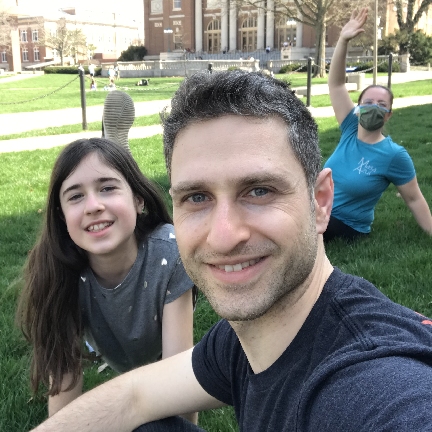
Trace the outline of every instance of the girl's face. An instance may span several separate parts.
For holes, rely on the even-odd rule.
[[[137,250],[137,246],[134,231],[136,224],[137,214],[141,213],[144,203],[142,198],[134,196],[128,183],[120,173],[101,161],[96,153],[92,153],[83,159],[73,172],[63,182],[60,191],[60,202],[69,234],[74,243],[88,252],[90,261],[95,257],[123,256]]]

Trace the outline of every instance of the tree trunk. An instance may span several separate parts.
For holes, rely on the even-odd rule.
[[[325,41],[326,27],[324,21],[317,23],[316,31],[315,44],[315,56],[314,61],[315,63],[313,77],[326,77],[325,65],[326,67],[325,60]]]

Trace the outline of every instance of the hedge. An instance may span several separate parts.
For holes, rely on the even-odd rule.
[[[307,72],[307,66],[306,64],[292,63],[293,64],[283,65],[279,71],[279,74],[282,74],[294,71],[299,72]]]
[[[47,74],[78,74],[78,68],[75,66],[49,66],[44,68],[44,72]],[[101,67],[97,67],[96,69],[95,67],[95,74],[96,76],[101,75],[101,71],[102,69]],[[89,66],[83,66],[86,74],[89,74],[88,67]]]

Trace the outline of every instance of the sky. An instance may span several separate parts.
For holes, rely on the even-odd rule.
[[[18,0],[19,8],[29,13],[43,13],[65,7],[74,7],[95,10],[95,11],[102,10],[105,12],[115,12],[136,17],[143,17],[143,0],[90,0],[37,0]]]

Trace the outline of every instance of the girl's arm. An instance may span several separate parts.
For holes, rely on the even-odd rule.
[[[179,353],[187,350],[193,347],[193,311],[192,288],[174,301],[165,305],[163,310],[162,329],[162,359],[167,358]],[[182,416],[197,425],[198,417],[197,412]]]
[[[68,391],[65,391],[71,383],[72,378],[72,374],[68,373],[63,376],[61,387],[61,391],[58,395],[54,396],[49,396],[48,403],[48,414],[50,418],[53,415],[58,411],[78,397],[82,394],[83,380],[83,373],[81,372],[79,379],[75,387]]]
[[[428,205],[418,185],[417,179],[415,176],[414,179],[407,183],[401,186],[398,186],[397,189],[407,205],[414,216],[417,222],[422,229],[429,234],[432,235],[432,218],[430,210]]]
[[[341,124],[352,109],[354,105],[349,96],[345,83],[346,56],[349,41],[364,31],[363,26],[366,22],[368,10],[364,8],[357,13],[353,11],[350,21],[343,27],[332,57],[331,62],[328,80],[329,92],[332,106],[338,123]]]

